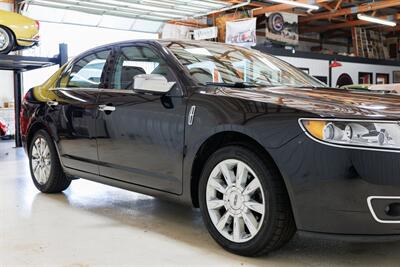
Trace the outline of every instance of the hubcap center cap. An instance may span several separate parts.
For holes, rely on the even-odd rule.
[[[235,190],[230,193],[228,197],[229,204],[232,209],[237,210],[241,209],[244,201],[244,199],[241,193]]]

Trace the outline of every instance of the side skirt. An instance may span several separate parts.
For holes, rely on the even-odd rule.
[[[139,193],[151,196],[189,206],[192,206],[192,203],[183,201],[185,198],[181,195],[176,195],[171,193],[153,189],[138,185],[118,180],[93,174],[80,171],[66,167],[64,167],[64,170],[67,175],[72,177],[72,179],[76,179],[81,178],[96,182],[107,185],[123,189],[130,191]]]

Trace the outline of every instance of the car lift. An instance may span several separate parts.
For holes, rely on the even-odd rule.
[[[56,65],[63,66],[68,60],[68,49],[66,44],[59,44],[59,55],[55,57],[51,58],[43,57],[21,56],[17,55],[0,55],[0,70],[13,71],[14,75],[14,105],[15,111],[15,147],[21,147],[22,145],[20,129],[20,120],[19,120],[21,108],[22,99],[23,83],[23,72]],[[0,88],[0,90],[4,90],[4,88]]]

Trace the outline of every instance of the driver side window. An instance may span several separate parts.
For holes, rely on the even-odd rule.
[[[100,51],[89,55],[79,60],[72,65],[62,76],[59,82],[59,87],[66,88],[100,88],[103,71],[105,66],[106,62],[111,50],[107,50],[103,51]]]
[[[170,81],[173,80],[169,71],[166,63],[155,53],[149,48],[141,46],[131,46],[129,47],[122,47],[116,61],[115,66],[114,73],[112,76],[110,84],[110,88],[117,89],[128,90],[132,90],[134,85],[134,76],[142,74],[159,74],[165,77]]]

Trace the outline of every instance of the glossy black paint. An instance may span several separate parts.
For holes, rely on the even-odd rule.
[[[274,162],[284,179],[291,201],[297,228],[303,231],[347,235],[399,235],[400,231],[399,224],[382,224],[374,220],[368,208],[367,201],[368,196],[400,196],[400,153],[367,151],[327,146],[314,141],[305,135],[298,123],[299,118],[319,117],[400,120],[399,96],[369,93],[359,93],[335,89],[309,88],[245,89],[196,87],[187,72],[171,53],[156,41],[139,41],[112,45],[112,47],[134,44],[146,45],[156,50],[175,71],[178,90],[169,95],[149,95],[132,91],[121,91],[109,89],[89,90],[85,89],[55,90],[56,94],[62,100],[59,106],[52,107],[31,97],[24,101],[22,120],[25,125],[22,129],[23,141],[27,145],[34,130],[40,125],[48,130],[55,140],[65,170],[68,174],[127,189],[191,204],[196,204],[196,178],[199,174],[198,165],[207,145],[212,144],[207,151],[214,149],[230,135],[243,140],[242,146],[250,141],[262,148],[262,156]],[[113,105],[117,110],[107,114],[96,109],[100,105]],[[187,123],[188,113],[193,105],[197,108],[192,126]],[[76,98],[86,100],[80,103]]]
[[[46,124],[51,125],[52,131],[57,133],[58,139],[58,149],[61,155],[61,160],[66,167],[82,170],[95,174],[99,173],[97,162],[97,150],[95,124],[97,113],[97,106],[98,90],[92,89],[70,89],[66,88],[60,89],[59,88],[52,90],[58,99],[58,105],[54,106],[48,105],[47,111]]]
[[[182,194],[182,169],[184,138],[184,126],[186,110],[186,100],[182,97],[149,95],[139,94],[125,90],[102,90],[98,101],[98,105],[112,105],[116,107],[115,111],[110,113],[102,112],[97,116],[96,127],[100,175],[177,194]]]

